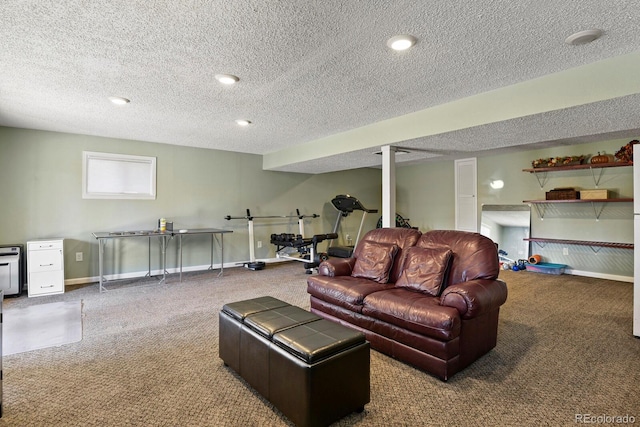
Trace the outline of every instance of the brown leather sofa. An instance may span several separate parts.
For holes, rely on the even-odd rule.
[[[308,278],[307,291],[310,295],[311,311],[325,318],[362,331],[374,349],[432,374],[445,381],[496,346],[499,310],[507,297],[507,285],[498,278],[499,264],[496,246],[493,241],[479,234],[452,230],[436,230],[423,233],[415,229],[401,228],[374,229],[367,233],[355,248],[352,258],[332,258],[319,264],[319,274]]]

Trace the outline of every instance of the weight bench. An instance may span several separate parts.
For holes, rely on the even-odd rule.
[[[306,273],[311,274],[313,268],[317,267],[320,263],[328,258],[327,253],[317,253],[317,247],[318,243],[328,240],[334,239],[338,237],[337,233],[317,234],[310,238],[303,238],[301,234],[279,233],[281,234],[271,234],[270,243],[276,245],[276,257],[279,258],[304,262]],[[290,256],[282,251],[287,247],[296,248],[300,256],[296,257]]]
[[[369,344],[362,333],[322,318],[312,313],[269,296],[226,304],[219,314],[219,355],[225,364],[236,372],[250,385],[277,408],[290,420],[298,426],[326,426],[353,412],[361,412],[370,400],[370,363]]]

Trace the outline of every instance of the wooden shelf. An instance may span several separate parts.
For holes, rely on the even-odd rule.
[[[631,166],[634,164],[630,162],[609,162],[611,163],[589,164],[584,164],[561,166],[549,167],[531,168],[523,169],[524,172],[536,173],[541,172],[560,171],[564,171],[584,169],[596,169],[603,168],[620,167]]]
[[[576,204],[583,203],[581,204],[590,203],[593,209],[595,220],[598,221],[607,203],[633,202],[633,198],[615,198],[611,199],[580,199],[558,200],[525,200],[523,203],[533,204],[536,209],[540,218],[544,219],[546,209],[544,205],[559,204]]]
[[[604,169],[608,168],[633,166],[633,163],[629,162],[611,162],[609,163],[584,164],[561,166],[533,168],[523,169],[524,172],[532,173],[537,179],[541,189],[544,188],[547,181],[547,173],[550,172],[571,171],[576,170],[584,170],[588,169],[591,173],[595,187],[598,188]],[[597,173],[593,170],[598,170],[598,173]]]
[[[633,202],[633,198],[614,198],[610,199],[579,199],[557,200],[526,200],[522,203],[539,204],[544,204],[567,203],[605,203],[628,202]]]
[[[570,245],[577,245],[593,247],[622,248],[620,249],[634,249],[634,243],[625,243],[603,242],[593,241],[571,240],[561,239],[539,238],[526,238],[522,240],[539,243],[550,243]]]
[[[632,162],[609,162],[611,163],[591,164],[585,164],[562,166],[523,169],[523,171],[535,174],[542,190],[547,179],[546,173],[553,172],[580,170],[590,170],[594,183],[597,189],[604,168],[633,166]],[[526,200],[522,203],[533,204],[542,220],[546,209],[545,205],[568,204],[590,204],[593,208],[596,221],[598,221],[606,203],[629,203],[635,200],[632,198],[612,198],[608,199],[582,199],[560,200]],[[522,239],[525,241],[534,242],[542,247],[547,243],[552,244],[571,245],[588,246],[595,252],[602,248],[634,249],[634,243],[623,243],[577,240],[545,238],[531,238]],[[593,172],[596,169],[600,169],[598,173]]]

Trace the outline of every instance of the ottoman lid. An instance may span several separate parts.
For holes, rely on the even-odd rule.
[[[285,302],[269,296],[264,296],[262,297],[225,304],[222,309],[223,312],[240,321],[243,321],[248,315],[273,309],[288,306],[290,305]]]
[[[313,363],[352,347],[365,342],[365,337],[363,333],[325,319],[321,319],[316,321],[297,326],[274,334],[273,338],[273,342],[290,353],[295,355],[308,363]]]
[[[303,309],[296,306],[290,305],[283,307],[257,313],[247,316],[244,321],[245,325],[256,332],[270,339],[276,333],[283,330],[306,323],[320,319],[320,317]]]

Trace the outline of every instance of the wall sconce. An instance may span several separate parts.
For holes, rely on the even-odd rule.
[[[490,187],[493,189],[500,189],[504,187],[504,182],[501,180],[492,180],[490,183]]]

